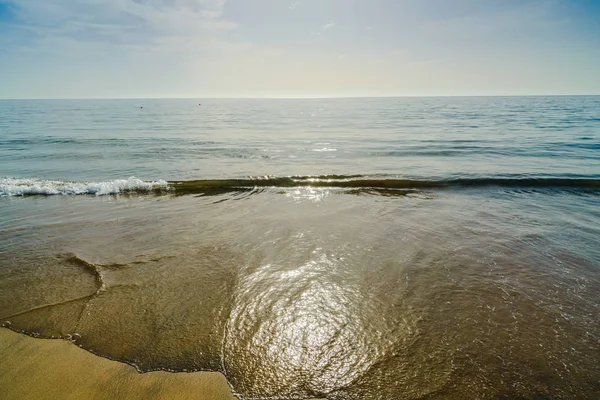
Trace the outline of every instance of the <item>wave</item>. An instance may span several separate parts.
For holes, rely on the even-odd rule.
[[[134,177],[127,179],[99,182],[80,182],[34,179],[4,178],[0,178],[0,196],[21,196],[44,195],[111,195],[123,193],[140,192],[149,192],[168,189],[168,184],[165,180],[155,181],[143,181]]]
[[[242,193],[262,188],[299,188],[303,187],[348,189],[351,193],[362,190],[379,192],[383,191],[412,190],[433,190],[438,189],[495,187],[519,189],[569,189],[600,190],[600,179],[584,178],[467,178],[432,180],[400,179],[390,177],[355,175],[323,175],[319,176],[263,177],[240,179],[219,179],[174,181],[143,181],[134,177],[128,179],[99,182],[80,182],[33,179],[0,178],[0,196],[61,195],[112,195],[124,193],[159,193],[166,192],[177,195],[195,194],[200,195],[216,195],[234,192]]]
[[[356,189],[360,188],[383,189],[439,189],[457,187],[478,187],[493,186],[515,188],[565,188],[600,189],[600,179],[562,178],[467,178],[440,180],[381,179],[354,175],[350,176],[336,175],[329,176],[304,176],[282,177],[269,177],[250,179],[177,181],[169,182],[170,186],[177,192],[193,193],[206,191],[208,189],[235,189],[240,188],[263,187],[291,188],[296,187],[322,187]]]

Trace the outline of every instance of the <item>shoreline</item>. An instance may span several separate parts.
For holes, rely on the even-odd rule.
[[[238,400],[233,394],[225,376],[218,372],[175,373],[163,371],[140,373],[132,366],[95,355],[65,340],[36,338],[4,328],[0,332],[0,384],[4,396],[14,400],[59,398],[64,399],[111,399],[115,398],[126,399],[188,399],[217,400]]]

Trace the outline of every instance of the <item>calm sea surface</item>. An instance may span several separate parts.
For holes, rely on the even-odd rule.
[[[598,399],[600,385],[600,97],[493,97],[269,100],[124,100],[0,101],[0,324],[33,336],[63,338],[101,356],[130,363],[140,370],[219,371],[226,375],[235,393],[246,399],[513,399]]]

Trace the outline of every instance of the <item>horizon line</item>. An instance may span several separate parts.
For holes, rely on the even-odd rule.
[[[530,97],[595,97],[600,96],[600,93],[596,94],[510,94],[498,95],[492,94],[484,95],[384,95],[380,96],[372,95],[346,96],[269,96],[262,97],[238,96],[234,96],[184,97],[13,97],[0,97],[0,101],[12,101],[19,100],[23,101],[40,100],[50,100],[54,101],[65,100],[301,100],[324,99],[381,99],[404,98],[483,98]]]

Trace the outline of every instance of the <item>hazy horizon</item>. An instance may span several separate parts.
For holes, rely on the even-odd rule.
[[[304,97],[111,97],[90,97],[86,98],[80,97],[72,97],[54,98],[50,97],[28,98],[0,98],[0,101],[75,101],[118,100],[215,100],[311,100],[328,99],[332,100],[339,99],[395,99],[404,98],[408,99],[429,98],[519,98],[560,97],[600,97],[600,94],[524,94],[520,95],[424,95],[370,96],[316,96],[312,97],[308,96]]]

